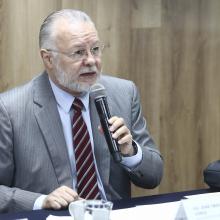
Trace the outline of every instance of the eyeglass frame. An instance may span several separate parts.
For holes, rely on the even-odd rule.
[[[84,48],[85,49],[79,49],[74,52],[69,54],[69,53],[61,51],[54,49],[44,49],[49,52],[53,52],[65,55],[66,56],[75,61],[79,61],[83,60],[88,57],[88,50]],[[96,58],[101,57],[102,53],[103,49],[104,51],[105,45],[105,44],[100,42],[100,43],[97,44],[89,49],[90,52],[93,57]],[[94,49],[96,48],[99,47],[100,49],[101,50],[97,52],[99,54],[96,54],[96,52]],[[79,53],[77,52],[81,52],[81,54]]]

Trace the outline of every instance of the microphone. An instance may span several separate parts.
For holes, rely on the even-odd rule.
[[[109,150],[115,162],[118,163],[122,160],[119,147],[118,144],[115,139],[113,139],[111,131],[109,129],[110,126],[108,120],[109,118],[110,120],[111,116],[107,102],[107,99],[105,89],[103,85],[98,83],[97,83],[92,86],[91,85],[90,93],[90,97],[94,100],[95,104],[100,120],[101,124],[104,134]]]

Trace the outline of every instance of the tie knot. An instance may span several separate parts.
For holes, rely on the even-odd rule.
[[[72,107],[73,105],[73,109],[78,112],[80,112],[83,108],[84,105],[83,104],[81,100],[77,98],[75,98]]]

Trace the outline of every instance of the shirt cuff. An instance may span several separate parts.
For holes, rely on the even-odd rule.
[[[45,199],[47,195],[42,195],[36,199],[33,207],[33,210],[37,210],[42,209],[44,199]]]
[[[128,168],[129,169],[131,169],[135,167],[141,162],[142,158],[142,150],[138,143],[133,140],[133,141],[136,145],[137,149],[137,153],[135,155],[128,157],[123,157],[123,156],[122,154],[122,159],[121,164]]]

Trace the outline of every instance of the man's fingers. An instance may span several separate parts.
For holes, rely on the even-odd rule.
[[[64,186],[63,187],[65,188],[63,188],[66,193],[70,195],[74,198],[74,200],[78,199],[79,197],[76,191],[75,191],[68,187]]]
[[[132,135],[130,134],[128,134],[124,136],[118,140],[118,142],[120,145],[123,144],[128,143],[129,144],[130,143],[132,139]]]
[[[61,196],[66,200],[70,202],[78,199],[79,197],[77,193],[75,191],[68,187],[64,186],[63,186],[59,189],[58,193],[59,191],[60,195]]]
[[[67,207],[69,203],[75,200],[78,200],[79,198],[78,194],[73,190],[70,188],[65,186],[61,186],[48,195],[45,199],[43,203],[43,208],[48,209],[59,209]]]
[[[45,199],[43,203],[43,208],[46,209],[61,209],[62,207],[62,206],[58,200],[58,198],[52,194],[49,194]]]
[[[112,136],[114,137],[112,138],[118,139],[119,138],[120,140],[120,137],[124,137],[126,135],[130,134],[130,132],[126,126],[125,125],[119,128],[114,132]]]
[[[111,132],[113,132],[119,128],[124,125],[124,119],[122,118],[118,118],[120,117],[113,116],[113,117],[108,120],[108,121],[111,125],[109,129],[110,129]]]
[[[51,201],[50,205],[49,203],[50,207],[51,208],[55,210],[58,210],[62,208],[62,207],[59,203],[59,201],[58,203],[55,199],[54,201]],[[48,207],[48,209],[49,209],[49,208]]]
[[[132,144],[132,136],[130,131],[126,125],[124,119],[120,117],[114,116],[108,120],[110,126],[109,128],[112,133],[112,137],[116,140],[120,146],[121,153],[127,155],[133,155],[134,151]]]
[[[59,195],[55,197],[55,201],[59,203],[61,206],[62,207],[67,207],[69,203],[64,195],[60,194],[62,195]]]

